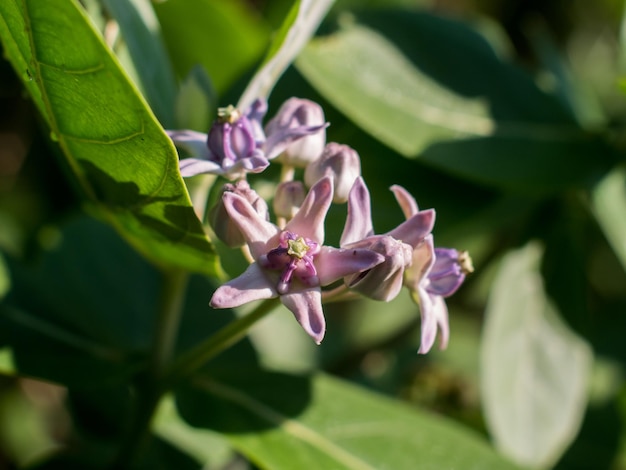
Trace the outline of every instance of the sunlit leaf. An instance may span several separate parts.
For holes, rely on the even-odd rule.
[[[626,267],[626,170],[620,168],[612,172],[600,182],[594,190],[592,199],[593,211],[604,233],[625,270]]]
[[[50,128],[52,140],[57,141],[79,186],[87,197],[98,202],[104,216],[141,252],[159,265],[179,267],[211,275],[219,273],[217,258],[193,210],[183,182],[177,169],[177,156],[172,143],[163,131],[139,94],[123,73],[75,0],[52,0],[44,2],[32,0],[10,0],[0,3],[0,35],[6,54]]]
[[[530,244],[506,256],[494,283],[488,304],[481,354],[483,404],[489,428],[498,447],[520,463],[537,467],[548,467],[559,458],[578,432],[586,406],[587,390],[592,360],[592,353],[587,343],[570,330],[560,318],[558,312],[545,294],[539,267],[542,251],[538,244]]]
[[[125,42],[132,58],[135,70],[140,79],[140,87],[155,114],[163,126],[171,128],[174,126],[174,102],[177,89],[172,67],[164,45],[157,19],[148,0],[104,0],[104,4],[119,25]]]
[[[335,0],[296,0],[273,41],[262,66],[252,79],[241,96],[238,105],[241,109],[245,109],[258,97],[268,97],[272,89],[280,77],[314,33],[327,12]]]
[[[304,387],[307,382],[300,378],[267,373],[254,380],[234,382],[211,378],[197,378],[189,388],[176,398],[182,415],[192,426],[212,428],[224,433],[233,446],[263,469],[290,468],[374,469],[391,468],[400,470],[420,468],[475,469],[502,469],[516,468],[494,452],[487,443],[473,433],[442,419],[432,417],[417,410],[336,379],[321,375],[312,378],[308,388]]]
[[[490,186],[536,192],[554,191],[573,185],[591,185],[609,169],[615,158],[602,138],[580,128],[573,117],[557,98],[541,91],[529,76],[497,56],[486,40],[463,24],[423,13],[382,11],[375,14],[357,15],[354,22],[344,21],[336,32],[313,39],[296,60],[297,68],[320,93],[354,122],[382,142],[407,157],[420,157],[421,161],[459,177]]]

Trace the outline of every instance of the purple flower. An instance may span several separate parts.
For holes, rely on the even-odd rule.
[[[193,157],[180,160],[179,164],[181,175],[187,177],[205,173],[218,174],[232,180],[241,178],[247,173],[257,173],[262,171],[270,164],[262,148],[265,138],[261,129],[261,121],[267,108],[266,104],[258,99],[244,114],[232,106],[218,109],[218,118],[213,124],[208,135],[191,130],[175,131],[167,131],[176,145],[186,150]]]
[[[245,198],[235,193],[227,192],[223,195],[224,206],[244,237],[255,262],[250,265],[242,275],[217,288],[211,300],[211,305],[216,308],[233,308],[252,301],[280,296],[281,302],[290,310],[307,333],[319,344],[324,337],[325,325],[321,300],[321,287],[349,275],[370,269],[383,261],[383,256],[366,249],[339,249],[323,245],[324,237],[323,222],[333,197],[332,181],[325,177],[312,187],[296,215],[287,224],[283,230],[263,218]]]
[[[438,328],[441,334],[440,349],[446,349],[449,338],[449,330],[448,311],[444,298],[453,294],[463,282],[466,274],[473,271],[471,260],[467,252],[460,252],[455,249],[447,248],[434,248],[433,238],[430,234],[413,250],[411,266],[405,272],[404,283],[410,291],[413,299],[419,306],[421,315],[421,341],[418,353],[425,354],[431,349],[435,341]],[[406,217],[410,218],[420,211],[415,200],[403,187],[395,185],[391,188]]]
[[[289,127],[278,127],[265,135],[262,122],[267,110],[267,104],[265,100],[258,99],[243,113],[233,106],[218,109],[218,117],[207,134],[189,130],[166,131],[177,146],[187,151],[192,157],[179,160],[181,176],[187,177],[205,173],[221,175],[231,180],[241,179],[248,173],[260,173],[269,165],[269,160],[277,156],[296,140],[315,133],[324,128],[326,124],[314,126],[304,125],[293,125]]]
[[[360,158],[357,152],[349,146],[331,142],[325,146],[324,150],[319,158],[307,165],[305,172],[305,181],[308,186],[312,186],[316,181],[327,175],[333,178],[334,196],[333,202],[338,203],[343,203],[347,201],[349,193],[356,179],[361,174]]]
[[[280,161],[289,165],[300,167],[304,167],[309,163],[319,158],[324,148],[326,137],[325,128],[329,125],[325,121],[324,112],[320,105],[309,100],[292,97],[283,103],[276,115],[265,127],[265,131],[272,146],[276,151],[267,158],[272,158],[281,152]],[[302,138],[290,142],[284,139],[284,135],[290,134],[296,131],[304,133]],[[273,141],[280,142],[280,145]]]
[[[370,197],[369,192],[362,178],[357,177],[348,197],[348,214],[340,244],[341,248],[356,248],[373,250],[384,256],[385,261],[365,272],[345,278],[346,285],[365,296],[378,300],[388,301],[397,296],[403,285],[403,278],[405,271],[412,264],[412,253],[424,240],[433,228],[435,217],[435,211],[431,209],[423,211],[418,211],[397,227],[384,235],[374,235],[371,217]]]

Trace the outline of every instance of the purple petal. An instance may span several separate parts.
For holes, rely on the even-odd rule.
[[[328,127],[329,123],[323,123],[325,124],[310,126],[302,126],[291,128],[280,128],[280,129],[270,133],[268,131],[267,139],[265,142],[264,148],[267,158],[271,160],[279,155],[292,143],[303,137],[312,135]]]
[[[431,232],[435,221],[435,211],[432,209],[428,209],[417,213],[387,234],[410,245],[414,248],[423,241],[426,236]]]
[[[209,160],[193,158],[186,158],[179,161],[179,167],[181,176],[186,177],[196,176],[195,175],[208,173],[215,174],[223,174],[224,171],[219,164]]]
[[[447,348],[449,337],[449,331],[448,310],[445,301],[442,297],[438,296],[434,296],[433,301],[433,307],[435,314],[436,320],[439,327],[440,333],[440,349],[443,350]]]
[[[371,218],[370,195],[367,187],[362,177],[358,177],[355,181],[349,194],[348,201],[348,212],[344,228],[340,242],[340,246],[344,246],[362,239],[373,234],[373,227]]]
[[[272,243],[271,239],[280,232],[279,228],[263,218],[246,199],[234,193],[227,192],[223,194],[223,202],[225,207],[233,221],[238,227],[247,243],[250,248],[252,256],[257,259],[275,246],[268,247],[268,243]]]
[[[268,107],[265,99],[257,98],[250,106],[246,112],[246,115],[250,122],[254,139],[258,147],[265,142],[265,134],[263,130],[262,122],[263,118],[267,112]]]
[[[394,185],[389,188],[394,194],[396,200],[400,206],[406,219],[408,219],[419,211],[418,206],[415,200],[411,194],[407,190],[401,186],[397,185]]]
[[[424,241],[414,248],[412,255],[412,264],[405,270],[404,283],[412,292],[416,292],[420,284],[426,277],[430,271],[435,261],[435,254],[432,235],[429,235],[424,238]]]
[[[325,334],[325,319],[323,314],[320,289],[317,287],[297,292],[285,294],[280,297],[281,301],[294,315],[297,321],[302,327],[314,340],[318,344],[320,344]]]
[[[324,238],[324,221],[325,217],[333,198],[333,189],[331,179],[326,177],[317,182],[309,191],[302,205],[292,220],[287,223],[285,230],[310,239],[322,245]]]
[[[237,307],[252,301],[272,298],[278,295],[271,283],[257,263],[253,263],[248,267],[244,273],[221,286],[216,290],[211,299],[210,305],[215,308],[232,308]]]
[[[452,274],[447,276],[436,278],[429,277],[430,282],[427,287],[428,291],[436,295],[444,297],[448,297],[455,293],[465,280],[465,274],[459,271],[457,274]]]
[[[327,285],[341,278],[349,275],[367,270],[381,263],[385,260],[384,256],[371,250],[363,249],[338,249],[331,247],[324,246],[315,259],[315,265],[321,286]]]
[[[417,292],[421,317],[421,340],[418,354],[425,354],[429,352],[435,342],[437,331],[437,313],[435,310],[434,299],[424,289],[420,287]]]
[[[198,159],[203,159],[205,160],[210,158],[210,153],[207,144],[208,135],[207,134],[189,130],[166,130],[167,135],[170,137],[176,146],[185,150],[192,157]]]

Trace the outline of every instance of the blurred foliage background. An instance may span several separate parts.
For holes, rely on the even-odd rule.
[[[388,188],[397,183],[409,189],[422,208],[437,209],[436,244],[470,250],[476,271],[450,300],[451,341],[448,349],[417,357],[420,315],[405,293],[388,305],[365,301],[326,306],[328,333],[321,348],[311,344],[284,310],[276,313],[254,328],[250,338],[264,365],[287,372],[322,370],[448,417],[492,439],[505,454],[523,464],[562,469],[626,469],[626,341],[626,172],[624,165],[626,102],[623,2],[619,0],[462,0],[418,1],[338,0],[313,40],[281,78],[270,97],[270,110],[292,95],[320,102],[330,123],[327,140],[348,144],[360,153],[364,177],[372,193],[374,221],[377,234],[393,228],[403,217]],[[140,58],[144,45],[128,40],[124,33],[133,23],[119,12],[121,2],[83,0],[88,13],[140,89],[164,127],[207,130],[216,107],[236,103],[293,2],[285,0],[169,0],[152,4],[172,68],[151,70]],[[0,245],[5,261],[0,260],[0,297],[11,292],[11,302],[44,295],[6,266],[39,262],[72,233],[85,210],[84,202],[46,127],[7,60],[0,63]],[[0,382],[0,468],[35,466],[76,438],[76,427],[105,436],[115,432],[116,423],[92,411],[103,408],[84,402],[85,394],[68,395],[64,387],[8,374]],[[501,381],[522,395],[517,412],[551,416],[550,405],[568,401],[561,388],[579,390],[561,419],[568,424],[547,450],[535,441],[550,438],[531,426],[523,436],[507,436],[496,400],[512,402]],[[55,306],[54,287],[59,297],[83,290],[93,308],[117,309],[105,295],[78,281],[91,264],[88,245],[78,253],[76,268],[62,260],[50,262],[45,275],[62,277],[44,292]],[[0,342],[19,352],[25,375],[67,384],[49,369],[62,366],[53,360],[47,364],[28,348],[39,336],[20,337],[25,320],[5,309],[0,320]],[[490,318],[503,309],[519,320],[530,295],[559,318],[547,328],[514,320],[503,326]],[[144,305],[154,301],[155,280],[146,277],[138,287],[123,269],[105,275],[112,283],[120,278],[134,287],[120,290],[122,297],[140,289]],[[150,333],[137,330],[117,340],[129,357],[143,348]],[[492,377],[490,370],[516,370],[526,358],[531,366],[546,363],[515,384],[516,377]],[[337,244],[343,225],[344,207],[332,210],[327,222],[328,240]],[[516,356],[498,355],[499,339],[506,343],[517,334],[529,344]],[[223,266],[233,276],[241,272],[243,260],[217,244]],[[275,169],[251,178],[258,192],[271,194]],[[179,91],[178,96],[163,95],[150,77],[153,73]],[[540,355],[563,339],[563,355],[554,363]],[[86,319],[85,331],[95,327],[115,337],[117,326],[91,325]],[[125,252],[119,256],[141,271],[140,262]],[[42,319],[32,331],[52,327]],[[537,405],[535,392],[549,398]],[[565,381],[551,390],[553,378]]]

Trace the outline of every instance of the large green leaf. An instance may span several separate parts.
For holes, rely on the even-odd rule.
[[[164,127],[174,128],[174,106],[177,89],[173,71],[161,34],[157,19],[148,0],[104,0],[104,4],[119,25],[125,42],[132,58],[135,70],[140,80],[140,86],[153,111]]]
[[[250,82],[243,93],[238,103],[239,108],[244,109],[259,97],[267,98],[277,81],[315,32],[327,12],[335,0],[298,0],[293,3],[292,8],[283,22],[281,28],[277,33],[266,56],[262,65]]]
[[[483,403],[489,428],[499,448],[517,461],[530,466],[547,467],[555,463],[578,432],[586,405],[586,398],[592,360],[592,353],[587,343],[568,328],[545,293],[539,269],[542,251],[538,244],[532,243],[506,256],[494,283],[487,307],[485,327],[481,353]]]
[[[541,91],[528,76],[502,60],[479,34],[460,23],[417,12],[380,11],[373,15],[358,15],[354,23],[344,24],[334,33],[314,39],[296,60],[298,69],[320,93],[358,125],[390,147],[408,157],[420,156],[423,161],[461,177],[492,186],[535,191],[560,188],[575,184],[586,184],[602,175],[611,165],[614,159],[601,139],[580,128],[558,99]]]
[[[177,398],[181,414],[192,426],[216,429],[225,434],[233,446],[262,468],[272,469],[295,468],[375,469],[499,469],[515,468],[497,454],[483,441],[472,433],[442,419],[432,417],[382,396],[371,393],[342,381],[321,375],[313,377],[308,388],[294,376],[290,380],[277,374],[265,373],[265,379],[260,375],[254,380],[234,382],[213,378],[197,378],[190,389],[180,393]]]
[[[186,77],[194,66],[201,64],[209,75],[216,89],[220,94],[230,88],[234,82],[244,74],[247,69],[260,59],[269,39],[269,31],[266,25],[251,13],[241,0],[220,1],[202,0],[170,0],[166,2],[153,2],[173,64],[179,77]]]
[[[0,35],[6,55],[19,75],[51,130],[52,139],[57,141],[79,185],[88,197],[98,202],[106,218],[141,252],[159,265],[175,266],[210,275],[219,273],[217,258],[193,210],[183,182],[178,171],[175,149],[135,88],[128,80],[91,25],[84,13],[74,0],[52,0],[44,2],[32,0],[9,0],[0,3]]]
[[[615,252],[625,270],[626,267],[626,171],[623,167],[612,172],[600,182],[594,190],[592,196],[592,206],[594,214],[606,237]]]

